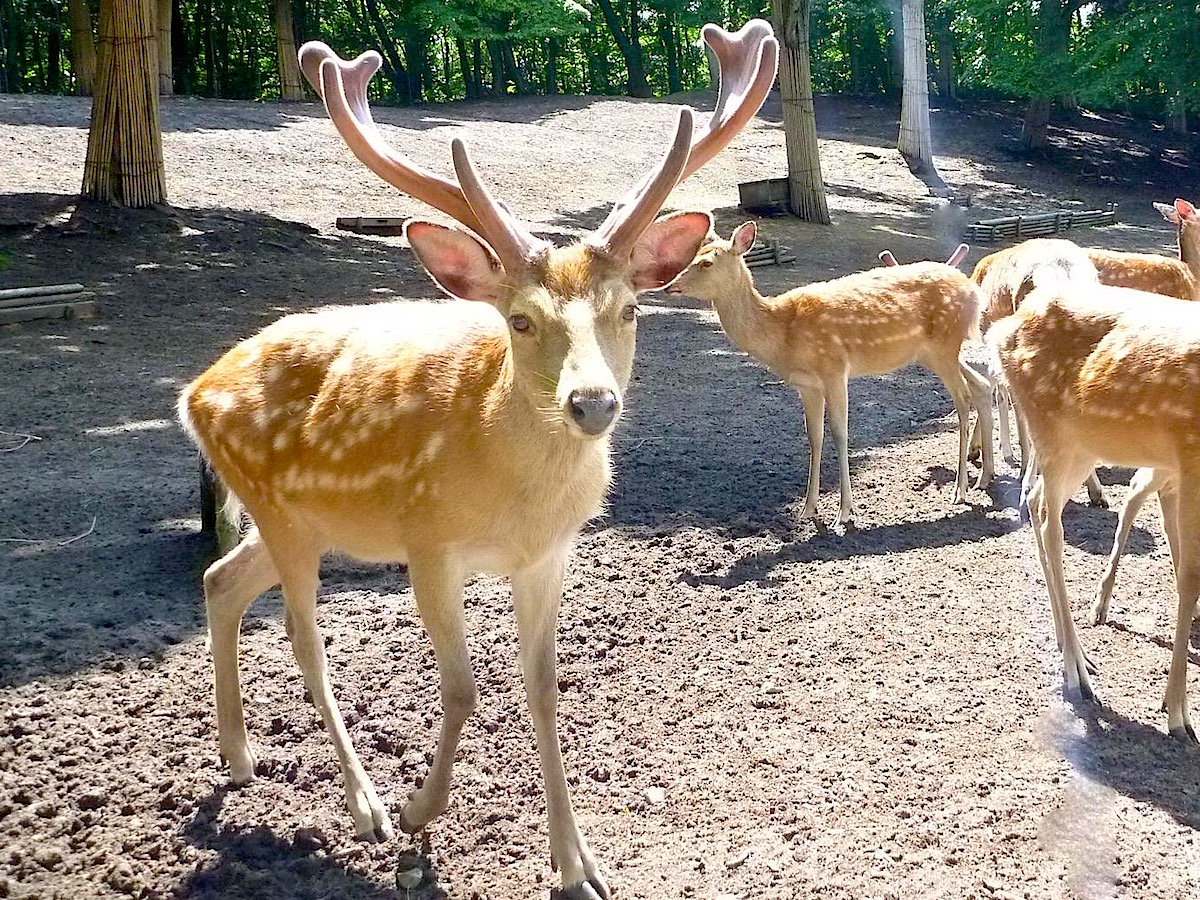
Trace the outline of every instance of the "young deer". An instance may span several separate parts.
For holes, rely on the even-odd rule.
[[[1200,300],[1200,215],[1192,204],[1185,200],[1176,199],[1174,205],[1155,203],[1155,207],[1165,219],[1177,226],[1178,259],[1155,254],[1131,253],[1089,248],[1086,252],[1098,271],[1101,284],[1132,288],[1187,300]]]
[[[983,324],[985,334],[991,324],[1015,313],[1027,294],[1037,287],[1059,282],[1085,284],[1097,284],[1097,274],[1085,251],[1069,240],[1040,238],[1028,240],[986,256],[975,265],[971,278],[980,289],[985,301]],[[1010,433],[1010,400],[1003,384],[997,384],[996,391],[1001,453],[1007,463],[1017,464]],[[1019,416],[1016,420],[1018,441],[1021,450],[1020,471],[1022,486],[1019,505],[1023,509],[1035,475],[1032,465],[1034,453],[1026,438]],[[1094,472],[1087,478],[1087,489],[1092,505],[1107,507],[1098,477]],[[972,434],[972,449],[991,441],[991,433],[979,430]]]
[[[561,871],[565,897],[609,898],[606,882],[575,821],[556,729],[555,627],[568,551],[578,529],[601,508],[611,477],[609,437],[621,411],[634,353],[638,293],[668,284],[689,263],[712,224],[708,212],[687,212],[654,220],[671,190],[723,148],[759,109],[774,79],[778,49],[769,25],[756,19],[732,36],[709,24],[702,33],[723,67],[713,119],[693,137],[692,113],[681,109],[672,144],[660,164],[624,197],[597,231],[573,246],[558,249],[535,237],[484,187],[461,141],[452,142],[455,182],[425,172],[388,148],[371,120],[366,88],[381,59],[372,52],[347,63],[321,43],[305,44],[300,65],[348,146],[376,175],[457,219],[469,232],[420,221],[408,222],[406,237],[430,275],[457,303],[397,302],[287,316],[231,350],[182,392],[179,415],[220,478],[252,515],[255,526],[235,549],[210,567],[203,579],[215,670],[220,749],[236,785],[252,780],[256,763],[243,718],[236,656],[242,613],[258,594],[282,582],[287,632],[308,688],[338,755],[355,830],[367,840],[391,838],[392,824],[349,740],[330,686],[315,610],[320,558],[332,549],[366,560],[407,562],[416,603],[438,659],[444,717],[429,775],[400,811],[400,827],[414,833],[447,808],[456,742],[478,699],[464,635],[463,584],[469,574],[483,570],[510,575],[523,671],[546,793],[552,864]]]
[[[1170,733],[1179,739],[1196,741],[1185,692],[1190,626],[1200,589],[1200,307],[1153,294],[1109,287],[1063,284],[1037,290],[1026,298],[1016,313],[992,327],[987,338],[1036,451],[1040,473],[1028,500],[1039,555],[1046,578],[1058,643],[1063,653],[1067,693],[1094,698],[1088,675],[1092,669],[1075,632],[1062,568],[1063,536],[1061,513],[1066,500],[1097,462],[1162,469],[1171,480],[1161,494],[1165,526],[1175,566],[1179,608],[1165,700]]]
[[[972,283],[956,269],[934,262],[877,268],[827,282],[806,285],[773,298],[760,295],[742,257],[755,242],[756,224],[747,221],[735,230],[730,241],[710,238],[695,260],[667,290],[712,302],[729,340],[799,390],[811,449],[807,492],[801,514],[804,519],[816,516],[825,407],[829,406],[831,427],[840,465],[841,508],[838,522],[849,523],[855,514],[849,478],[848,445],[848,379],[855,376],[886,373],[913,362],[921,362],[944,382],[954,401],[959,420],[960,448],[954,503],[964,502],[967,485],[967,440],[970,408],[974,397],[986,428],[991,428],[989,382],[958,359],[962,345],[971,335],[978,335],[979,297]],[[985,488],[993,471],[990,451],[976,486]]]

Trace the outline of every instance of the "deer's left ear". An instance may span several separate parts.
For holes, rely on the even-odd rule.
[[[664,287],[672,281],[691,263],[713,225],[711,216],[705,212],[681,212],[662,217],[651,224],[636,242],[630,257],[633,285],[638,292]]]
[[[1196,208],[1189,202],[1185,200],[1176,198],[1174,207],[1179,217],[1185,220],[1195,218],[1197,214]]]
[[[1181,214],[1176,209],[1176,207],[1169,204],[1154,202],[1154,206],[1166,220],[1174,224],[1180,224],[1181,220]],[[1185,201],[1177,200],[1176,203],[1186,202]]]
[[[731,241],[733,251],[739,256],[743,255],[751,249],[757,236],[757,227],[754,221],[747,221],[738,226],[732,234]]]

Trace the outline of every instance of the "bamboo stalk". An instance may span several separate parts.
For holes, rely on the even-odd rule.
[[[102,0],[99,77],[93,103],[92,118],[82,191],[86,197],[137,207],[167,202],[159,118],[158,85],[158,50],[154,29],[153,0]]]

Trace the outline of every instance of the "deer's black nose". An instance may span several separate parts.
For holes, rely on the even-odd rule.
[[[597,390],[572,391],[567,401],[572,419],[584,433],[591,435],[600,435],[613,423],[619,409],[619,402],[613,391],[606,389]]]

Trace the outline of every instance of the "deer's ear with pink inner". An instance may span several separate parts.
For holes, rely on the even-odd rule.
[[[1174,207],[1179,217],[1183,219],[1191,219],[1197,216],[1196,208],[1189,202],[1185,200],[1177,198],[1175,201]]]
[[[1155,202],[1154,206],[1166,220],[1174,224],[1180,224],[1181,220],[1181,214],[1173,205]],[[1177,200],[1176,203],[1185,202]]]
[[[750,250],[753,245],[757,235],[757,227],[755,222],[751,221],[747,221],[736,228],[731,238],[732,248],[735,253],[739,255],[743,255]]]
[[[441,289],[452,296],[463,299],[494,303],[502,297],[504,270],[492,250],[475,237],[463,231],[420,220],[410,220],[405,227],[405,235],[421,263]]]
[[[662,217],[651,224],[636,242],[630,257],[633,285],[637,291],[658,289],[665,286],[675,279],[692,261],[712,226],[711,216],[704,212],[681,212]]]

